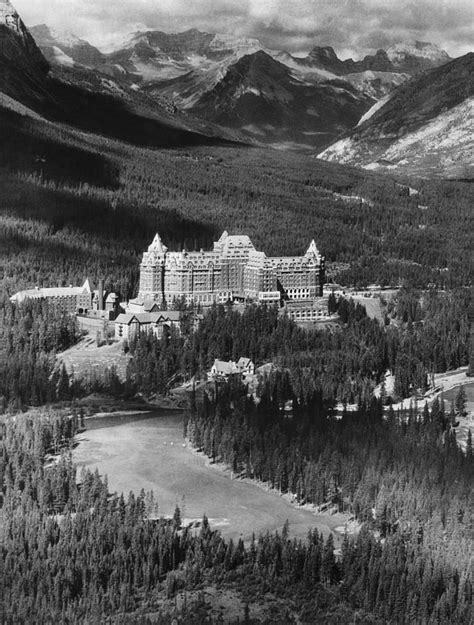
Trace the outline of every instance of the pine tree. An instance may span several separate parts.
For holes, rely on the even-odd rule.
[[[467,399],[465,390],[464,385],[461,385],[456,395],[455,401],[455,405],[457,414],[461,417],[465,417],[467,415],[466,406]]]

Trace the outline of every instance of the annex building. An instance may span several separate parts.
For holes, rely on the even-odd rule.
[[[129,304],[140,307],[153,300],[162,305],[171,305],[174,299],[184,298],[188,303],[193,302],[208,305],[218,302],[237,301],[279,302],[292,300],[306,302],[321,296],[325,277],[325,262],[313,240],[303,256],[269,257],[263,252],[256,250],[249,237],[245,235],[230,235],[225,231],[210,251],[169,251],[157,233],[144,255],[140,267],[140,280],[138,297]]]

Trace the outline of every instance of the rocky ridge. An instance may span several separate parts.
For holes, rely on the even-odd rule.
[[[395,92],[370,110],[356,128],[322,152],[318,157],[331,161],[361,166],[369,169],[394,170],[422,175],[437,175],[472,179],[474,175],[474,142],[472,136],[474,112],[474,53],[470,53],[442,66],[426,72],[399,87]]]

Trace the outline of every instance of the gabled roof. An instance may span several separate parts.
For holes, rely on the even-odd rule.
[[[238,372],[236,366],[234,362],[229,362],[223,361],[216,359],[213,366],[218,374],[223,375],[230,375],[234,374]]]
[[[88,278],[87,278],[84,283],[82,287],[83,289],[84,290],[90,293],[92,293],[94,289],[93,288],[91,280]]]
[[[121,313],[123,314],[119,314],[115,320],[115,323],[127,325],[129,325],[133,322],[138,322],[138,321],[135,314],[129,313]]]
[[[153,311],[155,312],[124,313],[119,315],[116,319],[116,323],[126,324],[128,325],[133,322],[143,325],[157,324],[170,322],[171,323],[178,322],[180,318],[180,314],[179,311]]]
[[[175,310],[172,310],[168,311],[162,311],[162,316],[166,321],[175,322],[180,322],[181,318],[181,314],[180,311]]]
[[[320,253],[317,247],[314,239],[313,239],[310,244],[307,251],[306,250],[305,256],[309,256],[320,257]]]
[[[143,303],[139,302],[135,302],[140,305],[143,305],[144,312],[157,312],[160,310],[159,306],[157,302],[148,300]]]
[[[240,368],[246,368],[253,364],[251,359],[250,358],[242,357],[238,360],[237,365]]]

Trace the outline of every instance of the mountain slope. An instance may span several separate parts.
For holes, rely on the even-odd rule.
[[[355,125],[375,100],[380,100],[416,73],[450,60],[446,52],[429,43],[413,42],[399,44],[387,50],[380,50],[360,61],[339,59],[333,48],[316,46],[305,58],[294,57],[287,52],[267,49],[256,39],[204,32],[194,29],[179,33],[167,33],[160,31],[137,32],[126,41],[119,43],[103,54],[85,42],[69,34],[58,33],[42,25],[32,29],[38,44],[54,66],[73,68],[78,64],[97,70],[115,81],[161,101],[168,100],[181,109],[207,120],[243,131],[250,138],[266,142],[285,143],[289,146],[324,146],[345,130]],[[242,77],[248,71],[242,58],[263,53],[286,68],[286,72],[276,72],[276,66],[266,60],[270,72],[267,86],[272,82],[274,94],[268,89],[260,89],[261,77],[252,76]],[[301,104],[289,102],[301,98]],[[237,87],[241,75],[243,83]]]
[[[45,57],[50,63],[62,65],[69,64],[65,59],[70,59],[74,63],[90,67],[100,66],[104,61],[104,55],[95,47],[86,41],[79,38],[70,33],[56,31],[50,28],[46,24],[31,27],[30,32]]]
[[[307,57],[293,59],[305,75],[310,68],[328,71],[343,78],[363,93],[377,99],[383,98],[410,77],[428,69],[443,65],[451,60],[448,54],[437,46],[430,43],[416,41],[400,43],[386,50],[379,50],[373,55],[368,55],[358,62],[351,59],[340,60],[331,46],[322,47],[318,46],[314,47]]]
[[[399,87],[387,101],[346,137],[338,141],[319,155],[323,159],[362,166],[368,168],[389,168],[413,173],[447,175],[457,177],[472,177],[474,164],[473,119],[472,103],[474,94],[474,54],[470,53],[445,65],[429,71]]]
[[[39,104],[49,97],[45,89],[45,81],[49,70],[49,66],[15,9],[8,0],[0,0],[0,88],[2,92],[14,99],[18,99],[28,106]]]
[[[217,144],[238,139],[235,135],[207,123],[179,113],[174,106],[162,100],[148,97],[86,68],[57,68],[51,73],[48,64],[15,10],[8,0],[0,0],[0,114],[3,136],[8,136],[12,142],[15,136],[23,137],[27,118],[43,117],[51,122],[65,124],[139,145],[159,147],[173,147],[179,145]],[[21,141],[15,143],[21,150]]]
[[[261,51],[244,57],[230,68],[215,88],[204,95],[191,109],[194,114],[231,128],[237,128],[262,141],[274,143],[290,142],[301,145],[325,145],[343,129],[352,127],[373,102],[342,81],[328,81],[314,85],[302,80],[285,66]]]

